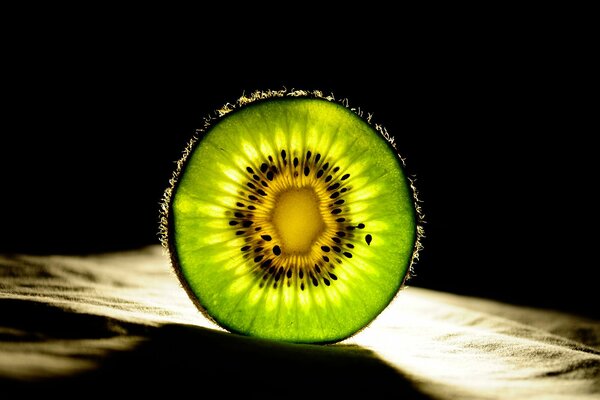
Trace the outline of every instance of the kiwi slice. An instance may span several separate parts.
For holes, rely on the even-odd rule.
[[[256,92],[221,110],[189,144],[165,194],[162,223],[163,243],[168,248],[174,268],[193,301],[210,318],[229,331],[258,337],[296,342],[327,343],[343,340],[366,326],[389,304],[401,287],[419,248],[419,212],[411,182],[403,171],[403,163],[385,130],[378,126],[374,127],[353,109],[317,92],[279,92]]]

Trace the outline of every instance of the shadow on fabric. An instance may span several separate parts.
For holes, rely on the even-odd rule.
[[[13,392],[23,395],[37,393],[81,396],[88,395],[156,395],[165,390],[197,396],[203,396],[213,393],[224,396],[237,395],[243,396],[258,395],[265,397],[295,396],[354,395],[361,393],[395,393],[405,398],[429,398],[422,394],[398,371],[381,360],[374,352],[355,345],[334,345],[326,346],[289,344],[244,337],[201,327],[179,324],[152,326],[123,321],[103,316],[77,313],[39,302],[5,299],[0,301],[1,352],[12,365],[0,365],[0,385],[4,393]]]

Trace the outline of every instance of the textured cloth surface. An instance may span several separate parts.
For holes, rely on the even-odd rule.
[[[392,304],[369,327],[342,343],[328,346],[296,345],[244,337],[227,333],[215,326],[198,312],[176,280],[159,246],[126,252],[85,256],[50,256],[0,255],[0,390],[26,393],[56,391],[66,397],[94,394],[153,394],[164,389],[201,394],[208,387],[226,395],[261,395],[265,397],[339,395],[369,392],[374,395],[395,392],[398,398],[474,399],[600,399],[600,322],[559,312],[514,306],[487,300],[410,287],[403,290]]]

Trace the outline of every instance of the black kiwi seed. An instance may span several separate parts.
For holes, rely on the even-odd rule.
[[[273,253],[277,256],[281,255],[281,250],[279,246],[277,245],[276,244],[273,248]]]
[[[370,244],[372,240],[372,236],[369,234],[368,234],[365,236],[365,240],[368,245],[370,245]]]

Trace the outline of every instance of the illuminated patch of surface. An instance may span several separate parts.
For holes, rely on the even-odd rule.
[[[199,314],[178,283],[159,246],[117,253],[82,256],[50,256],[0,255],[0,380],[4,393],[31,394],[97,392],[114,397],[116,386],[121,392],[150,395],[156,392],[156,382],[194,381],[199,376],[206,382],[206,377],[239,376],[247,382],[260,382],[267,375],[272,381],[268,387],[287,394],[292,377],[325,376],[326,387],[332,387],[333,395],[363,393],[373,389],[373,383],[393,391],[399,398],[470,399],[596,400],[600,394],[600,324],[597,320],[560,312],[510,305],[482,299],[411,287],[407,289],[364,331],[336,346],[306,346],[247,338],[222,332]],[[242,384],[226,390],[242,396],[264,396],[265,385]],[[19,388],[17,392],[6,392],[11,387]],[[327,298],[331,292],[321,292]]]

